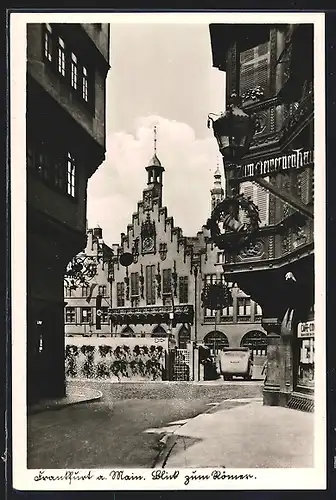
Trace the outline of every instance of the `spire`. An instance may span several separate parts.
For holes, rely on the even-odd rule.
[[[219,161],[217,158],[217,166],[216,170],[214,174],[214,185],[212,189],[211,190],[211,205],[212,209],[221,201],[223,200],[224,196],[224,191],[222,187],[221,180],[221,175],[219,167]]]
[[[163,168],[160,161],[157,156],[156,151],[157,153],[157,127],[155,124],[154,129],[154,141],[153,139],[154,145],[154,154],[149,163],[147,168],[150,167],[159,167]]]

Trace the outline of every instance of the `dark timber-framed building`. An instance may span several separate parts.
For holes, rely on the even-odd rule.
[[[234,91],[242,97],[244,110],[257,114],[258,126],[248,154],[243,158],[240,171],[245,182],[251,181],[265,168],[270,174],[267,179],[269,195],[268,224],[260,229],[258,241],[250,251],[236,253],[223,266],[227,279],[237,282],[239,287],[259,303],[263,311],[263,325],[268,334],[268,374],[264,389],[264,404],[281,405],[309,410],[313,409],[314,381],[314,236],[313,219],[314,193],[314,100],[313,77],[313,25],[309,24],[253,24],[230,25],[214,24],[209,26],[214,66],[225,73],[227,97]],[[281,323],[288,306],[295,309],[294,328],[286,334],[281,330]],[[285,193],[291,204],[274,195],[280,192]],[[226,179],[228,192],[230,192],[230,180]],[[292,207],[302,206],[300,211]]]
[[[27,127],[26,131],[27,159],[27,376],[28,403],[44,397],[61,397],[65,392],[64,355],[64,318],[63,277],[68,261],[86,246],[86,193],[88,180],[105,158],[105,83],[109,65],[109,24],[37,24],[27,24]]]

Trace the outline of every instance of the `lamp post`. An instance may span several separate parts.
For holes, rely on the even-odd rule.
[[[241,99],[236,93],[232,93],[228,101],[226,112],[220,115],[208,114],[208,128],[212,124],[213,132],[218,144],[221,153],[225,161],[226,190],[228,194],[225,199],[216,206],[207,222],[207,226],[211,233],[211,237],[218,248],[234,251],[249,243],[259,227],[259,209],[252,201],[239,193],[239,180],[236,175],[237,169],[237,164],[248,151],[256,128],[256,116],[245,113],[241,108]],[[246,212],[248,222],[243,223],[238,219],[239,208]],[[221,232],[221,225],[225,232]]]
[[[235,166],[248,151],[255,131],[256,121],[255,115],[249,115],[241,109],[242,100],[236,93],[232,93],[228,101],[226,112],[220,115],[208,114],[208,128],[212,123],[213,132],[218,143],[219,149],[224,159]],[[217,120],[212,117],[217,115]],[[233,167],[233,174],[235,170]]]

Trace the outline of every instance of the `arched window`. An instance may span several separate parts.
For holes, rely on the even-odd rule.
[[[187,344],[190,340],[190,331],[183,325],[180,330],[178,336],[178,344],[180,349],[185,349],[187,348]]]
[[[217,352],[225,347],[229,347],[229,342],[227,336],[223,333],[219,331],[212,331],[206,335],[204,339],[204,343],[213,353]]]
[[[121,337],[133,337],[135,336],[134,332],[132,328],[128,326],[127,326],[122,330],[121,334]]]
[[[265,356],[267,352],[267,335],[260,331],[256,330],[252,331],[246,333],[243,337],[241,341],[241,347],[248,347],[252,351],[255,356]]]
[[[157,325],[153,330],[152,335],[150,336],[155,337],[165,337],[167,336],[167,332],[165,330],[161,325]]]

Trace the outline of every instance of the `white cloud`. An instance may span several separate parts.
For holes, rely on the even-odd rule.
[[[217,144],[210,130],[207,138],[200,140],[195,138],[195,134],[190,125],[156,116],[139,117],[135,122],[135,136],[122,132],[114,133],[107,138],[107,152],[105,161],[89,181],[88,192],[88,220],[89,228],[98,225],[103,228],[103,235],[107,244],[120,243],[120,232],[126,232],[127,224],[131,223],[132,215],[137,209],[137,202],[142,199],[142,192],[147,182],[147,175],[145,168],[153,154],[153,126],[157,123],[157,154],[165,170],[163,180],[163,205],[167,206],[169,216],[173,216],[175,225],[181,227],[185,235],[192,236],[205,224],[210,212],[210,190],[213,185],[213,174],[216,168],[219,155]]]

